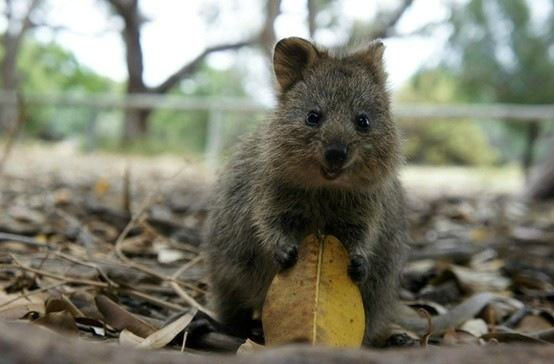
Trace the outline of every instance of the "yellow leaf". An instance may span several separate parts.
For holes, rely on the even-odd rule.
[[[299,247],[298,262],[294,267],[279,274],[275,277],[268,291],[262,312],[262,321],[266,345],[276,345],[294,342],[307,342],[313,344],[321,344],[336,347],[358,347],[362,343],[365,327],[365,318],[360,290],[352,281],[348,275],[349,256],[341,242],[331,235],[322,239],[310,234]]]

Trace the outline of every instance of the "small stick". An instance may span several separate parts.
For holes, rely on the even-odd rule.
[[[189,305],[198,309],[215,318],[215,314],[210,310],[209,310],[203,306],[199,303],[193,298],[175,282],[170,282],[170,285],[181,298],[186,301]]]
[[[32,246],[36,247],[45,248],[50,249],[48,250],[53,250],[54,248],[46,244],[29,237],[21,235],[8,233],[4,233],[0,232],[0,243],[3,242],[9,242],[11,241]]]
[[[154,189],[144,200],[137,212],[134,214],[129,222],[125,227],[116,240],[114,248],[117,257],[131,267],[148,274],[155,276],[164,281],[168,281],[177,294],[190,305],[206,312],[211,312],[201,305],[177,284],[175,277],[168,277],[158,273],[140,264],[134,262],[125,255],[122,249],[122,245],[123,241],[126,237],[131,229],[135,226],[142,216],[151,205],[154,199],[161,189],[163,185],[158,185],[158,188]],[[166,182],[176,178],[184,170],[184,166],[172,176]],[[156,300],[164,304],[169,305],[167,302]],[[182,307],[177,305],[176,305],[173,307]]]
[[[180,275],[191,267],[203,260],[203,257],[200,255],[183,265],[172,274],[171,278],[175,279],[179,278]]]
[[[131,177],[130,164],[128,161],[125,167],[123,178],[123,200],[122,202],[123,206],[123,210],[126,211],[130,217],[132,213],[131,206]]]
[[[426,318],[428,327],[427,328],[427,334],[423,335],[420,342],[422,347],[427,347],[429,339],[432,333],[432,321],[431,316],[428,311],[422,308],[421,308],[416,311],[423,317]]]
[[[30,267],[24,265],[20,262],[14,256],[10,254],[11,258],[15,261],[17,267],[24,271],[32,272],[33,273],[39,275],[62,281],[66,283],[80,284],[93,286],[101,288],[107,288],[109,287],[108,283],[95,281],[85,279],[81,279],[61,276],[57,274]]]
[[[22,298],[28,299],[29,296],[35,295],[49,290],[55,288],[62,286],[66,284],[65,282],[59,282],[54,284],[27,292],[23,293],[19,293],[21,294],[19,296],[7,301],[0,304],[0,308],[8,305],[19,300],[24,299]]]
[[[202,260],[204,258],[201,256],[199,256],[185,264],[178,269],[171,275],[172,281],[170,281],[170,285],[181,298],[191,306],[203,311],[214,318],[214,313],[204,307],[200,304],[183,289],[179,285],[175,280],[185,271]]]
[[[186,166],[184,166],[178,170],[178,171],[168,178],[165,182],[158,185],[144,200],[137,212],[133,215],[132,215],[131,219],[117,238],[114,249],[117,256],[122,260],[127,261],[131,261],[123,254],[121,245],[123,241],[126,237],[131,229],[134,227],[137,222],[151,205],[157,195],[165,185],[165,184],[174,179],[184,171]]]
[[[76,264],[82,265],[96,270],[101,277],[111,286],[114,287],[118,287],[119,285],[108,277],[108,275],[97,265],[93,263],[85,262],[77,258],[59,251],[58,251],[54,253],[56,255],[63,259],[67,260]]]
[[[186,344],[188,333],[188,331],[184,331],[183,339],[181,349],[181,350],[179,351],[184,352]]]
[[[186,310],[186,307],[176,304],[169,302],[164,301],[157,298],[148,294],[132,289],[119,289],[120,292],[135,296],[143,299],[158,306],[177,311],[181,312]]]
[[[196,292],[204,293],[204,291],[197,287],[189,283],[181,281],[181,280],[170,277],[157,272],[145,266],[131,261],[125,262],[120,261],[112,259],[104,259],[100,261],[103,261],[107,263],[114,264],[130,269],[134,269],[163,281],[174,281],[184,286],[192,289],[198,291]]]
[[[497,329],[496,328],[496,317],[494,308],[490,305],[488,305],[485,312],[486,316],[492,334],[496,333]]]

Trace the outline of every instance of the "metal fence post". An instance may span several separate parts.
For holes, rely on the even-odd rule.
[[[219,110],[210,109],[208,115],[207,138],[206,142],[205,155],[206,164],[209,169],[214,170],[217,166],[220,153],[222,148],[223,130],[223,112]]]
[[[84,146],[86,151],[89,152],[96,150],[98,146],[97,119],[98,121],[99,109],[93,108],[91,112],[87,121],[85,141]]]

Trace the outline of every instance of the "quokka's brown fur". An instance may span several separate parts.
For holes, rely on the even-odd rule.
[[[380,41],[373,41],[363,50],[344,56],[335,56],[302,38],[286,38],[277,43],[274,53],[274,70],[279,86],[278,105],[273,115],[241,142],[236,153],[220,176],[211,205],[206,227],[205,242],[210,271],[212,304],[220,320],[246,335],[253,313],[262,308],[268,287],[277,272],[296,263],[296,246],[310,233],[335,235],[346,246],[351,259],[349,274],[359,285],[364,303],[366,319],[365,345],[369,345],[387,322],[396,296],[400,269],[403,263],[408,239],[402,188],[397,177],[397,170],[402,161],[397,128],[391,118],[382,57],[385,48]]]

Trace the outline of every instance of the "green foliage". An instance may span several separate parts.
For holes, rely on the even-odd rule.
[[[406,135],[405,150],[409,162],[420,164],[443,165],[447,164],[464,165],[490,165],[497,161],[497,155],[489,143],[481,128],[475,123],[471,121],[431,121],[427,122],[415,121],[407,121],[401,125]]]
[[[112,81],[96,74],[79,63],[73,54],[54,43],[49,43],[45,44],[32,42],[26,44],[22,51],[18,60],[19,71],[22,76],[22,88],[24,92],[38,93],[41,92],[67,92],[76,93],[105,92],[110,91],[113,87]]]
[[[471,102],[489,102],[527,104],[548,104],[554,102],[554,42],[554,6],[545,2],[540,3],[523,0],[470,0],[469,2],[453,7],[451,19],[452,31],[449,42],[450,49],[443,65],[458,79],[456,84],[460,99]],[[534,139],[528,135],[532,128],[540,128],[536,123],[505,123],[503,134],[508,142],[502,145],[503,159],[513,158],[514,145],[518,147],[518,153],[525,152],[531,158]],[[541,8],[542,21],[532,16],[530,5]]]
[[[429,121],[413,120],[403,120],[401,125],[405,138],[405,153],[410,163],[440,165],[446,164],[467,165],[489,165],[494,163],[499,159],[496,151],[491,147],[483,130],[476,122],[469,120],[433,120]],[[421,72],[413,78],[408,86],[398,94],[400,101],[417,103],[421,102],[444,103],[452,102],[457,99],[456,81],[453,75],[440,69]]]
[[[99,92],[107,92],[113,90],[116,85],[110,80],[97,74],[80,64],[72,54],[55,43],[47,43],[27,42],[22,50],[18,60],[18,67],[21,78],[21,89],[23,94],[42,93],[54,94],[59,93],[85,94]],[[33,135],[39,135],[46,138],[60,138],[69,136],[73,134],[84,134],[89,126],[89,122],[93,116],[92,111],[85,109],[60,107],[60,108],[46,106],[44,107],[34,107],[28,111],[27,132]]]
[[[530,9],[531,2],[524,0],[470,0],[465,2],[453,3],[450,21],[451,33],[447,51],[440,66],[435,68],[421,71],[413,79],[411,85],[401,93],[400,98],[405,101],[492,103],[540,104],[552,103],[554,99],[554,58],[552,53],[554,37],[554,6],[546,5],[550,20],[542,24],[532,17]],[[533,140],[527,140],[528,129],[534,124],[484,120],[478,125],[469,122],[430,122],[426,125],[418,125],[414,122],[407,122],[404,126],[408,132],[407,152],[410,160],[416,162],[437,163],[450,161],[463,164],[479,164],[495,162],[509,162],[519,159],[523,151],[530,153]]]
[[[465,8],[453,10],[451,19],[452,33],[449,43],[455,56],[445,62],[449,69],[454,72],[458,80],[458,87],[466,100],[474,102],[495,102],[536,104],[551,103],[554,99],[554,58],[550,53],[554,35],[553,30],[533,22],[530,14],[529,3],[525,0],[486,0],[470,0]],[[554,7],[550,6],[551,18],[554,21]]]

